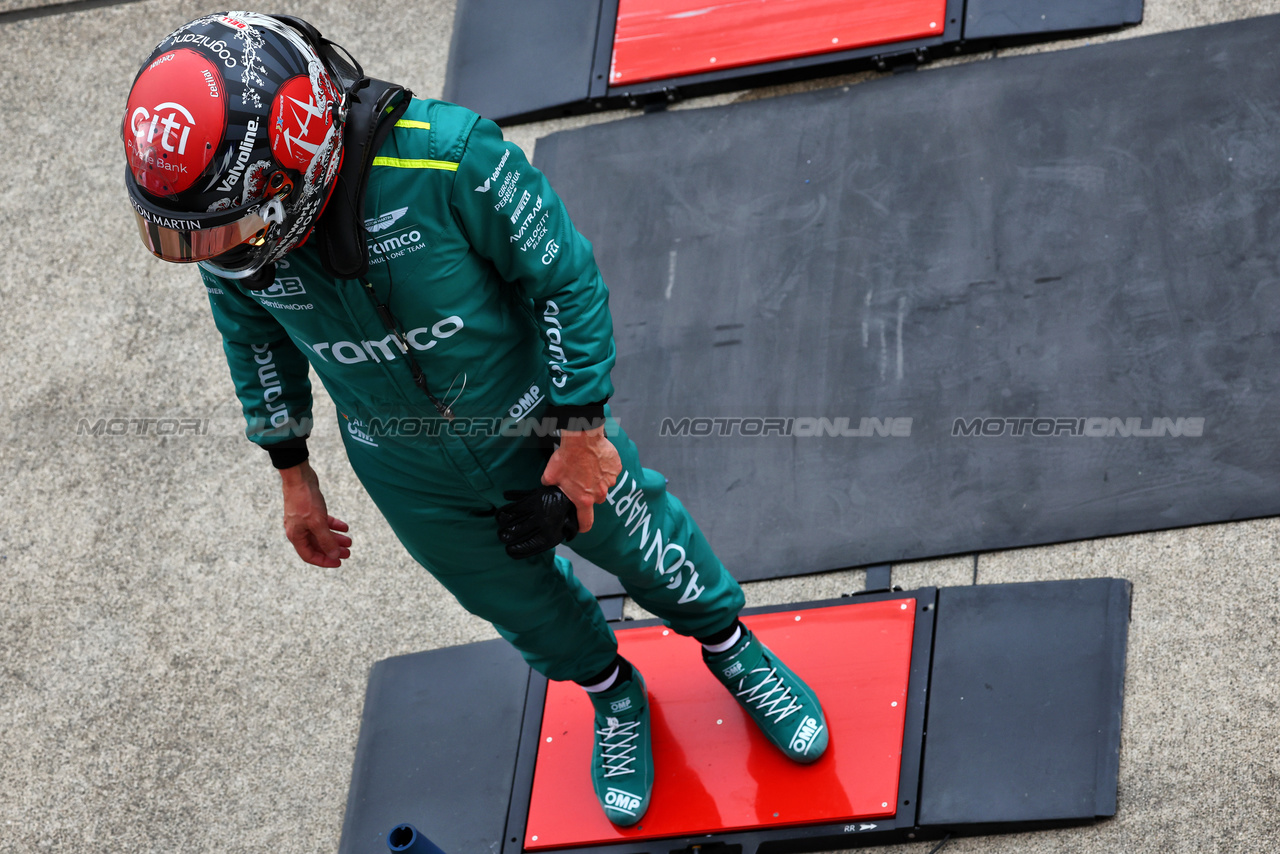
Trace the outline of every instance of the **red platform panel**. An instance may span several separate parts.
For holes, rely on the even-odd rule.
[[[945,27],[946,0],[620,0],[614,38],[609,85],[617,86],[882,44],[941,35]]]
[[[620,841],[882,817],[895,814],[916,600],[905,599],[756,615],[743,621],[820,695],[829,725],[828,753],[808,767],[790,762],[760,734],[752,721],[702,663],[698,642],[657,627],[618,630],[620,651],[644,673],[650,697],[655,783],[649,811],[637,826],[621,830],[607,821],[591,787],[589,768],[594,735],[592,710],[585,692],[573,683],[553,682],[548,685],[524,844],[528,851]]]

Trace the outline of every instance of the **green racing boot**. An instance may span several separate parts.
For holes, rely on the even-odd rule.
[[[650,733],[650,716],[645,684],[638,670],[633,669],[631,678],[605,691],[588,694],[594,708],[595,738],[591,770],[594,789],[608,819],[616,826],[631,826],[642,818],[649,805],[654,778]]]
[[[703,649],[704,661],[719,681],[727,687],[768,739],[793,761],[804,764],[816,761],[825,751],[828,741],[826,721],[817,696],[803,681],[758,640],[744,625],[741,638],[727,651],[713,654]]]

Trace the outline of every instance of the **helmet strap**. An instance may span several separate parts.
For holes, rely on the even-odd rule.
[[[366,77],[362,85],[355,88],[344,130],[343,158],[335,188],[314,230],[314,236],[321,260],[327,272],[341,279],[360,279],[366,275],[368,268],[367,232],[364,227],[364,204],[369,175],[374,157],[398,120],[408,108],[412,93],[402,86]]]
[[[321,260],[326,271],[338,278],[355,279],[364,277],[368,269],[367,233],[364,228],[364,198],[373,157],[407,108],[413,93],[401,85],[366,77],[361,65],[346,49],[327,39],[309,22],[291,15],[272,15],[276,19],[298,31],[314,48],[343,89],[343,99],[335,109],[335,122],[343,131],[343,157],[338,176],[324,209],[310,236],[314,236]]]

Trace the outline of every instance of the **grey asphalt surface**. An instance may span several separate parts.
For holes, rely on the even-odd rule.
[[[153,44],[208,4],[147,1],[0,24],[8,65],[0,91],[0,143],[6,175],[0,186],[0,222],[8,249],[0,280],[0,745],[0,852],[328,852],[337,848],[368,667],[383,657],[495,637],[491,627],[468,615],[403,552],[343,460],[327,397],[319,390],[313,456],[333,512],[351,522],[355,555],[338,571],[302,565],[281,534],[278,482],[263,453],[244,442],[236,402],[203,292],[192,271],[153,260],[139,245],[121,183],[119,124],[129,83]],[[1280,603],[1280,522],[1271,519],[977,556],[978,583],[1115,575],[1134,581],[1118,816],[1090,828],[953,840],[948,852],[1261,852],[1280,846],[1280,690],[1276,685]],[[442,91],[453,12],[450,0],[399,4],[281,1],[267,9],[308,17],[363,60],[368,71],[433,97]],[[1148,0],[1144,24],[1107,40],[1279,12],[1280,2]],[[749,585],[749,605],[819,599],[862,588],[861,572],[847,572]],[[905,586],[970,584],[974,557],[897,566],[894,581]],[[180,435],[90,435],[81,421],[169,418],[196,425]],[[529,150],[548,132],[629,115],[615,112],[512,128],[507,136]],[[869,79],[863,75],[685,102],[683,110]],[[0,0],[0,13],[45,4]],[[1018,51],[1071,48],[1082,40]]]

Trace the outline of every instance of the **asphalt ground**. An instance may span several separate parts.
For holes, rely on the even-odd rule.
[[[0,223],[8,249],[0,280],[0,712],[0,852],[325,852],[337,848],[368,668],[384,657],[495,637],[491,628],[462,611],[402,550],[343,460],[328,398],[318,389],[313,457],[332,510],[352,524],[355,554],[339,571],[304,566],[281,535],[278,481],[264,454],[248,445],[205,297],[192,271],[155,261],[139,245],[123,188],[119,124],[131,78],[156,41],[208,5],[147,0],[0,23],[8,66],[0,92]],[[1274,850],[1280,843],[1280,692],[1277,688],[1280,522],[1260,520],[976,556],[977,583],[1119,575],[1134,583],[1117,817],[1084,829],[952,840],[948,852],[1249,852]],[[448,0],[399,5],[282,1],[267,9],[307,17],[361,58],[369,72],[435,97],[442,91],[453,10]],[[1095,42],[1280,12],[1280,2],[1148,2],[1143,25]],[[818,599],[862,588],[860,571],[750,584],[749,605]],[[897,566],[894,581],[906,587],[973,583],[974,556]],[[860,74],[681,103],[687,109],[868,80]],[[531,153],[539,135],[631,114],[612,112],[511,128],[507,135]],[[138,419],[167,419],[195,425],[174,436],[135,426]],[[94,435],[82,425],[103,419],[129,422],[127,435]],[[41,6],[33,0],[0,0],[0,14]],[[1071,49],[1085,39],[1018,50]]]

